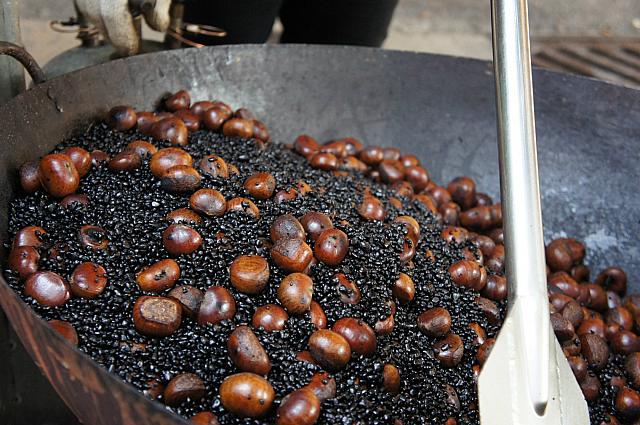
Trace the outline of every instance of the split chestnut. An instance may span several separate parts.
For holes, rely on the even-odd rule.
[[[133,308],[133,320],[136,330],[142,334],[157,337],[165,337],[171,335],[179,328],[182,318],[182,311],[180,303],[174,299],[157,296],[141,296],[136,301]]]
[[[457,334],[451,333],[442,339],[436,342],[433,347],[435,356],[443,366],[449,368],[457,366],[460,362],[464,353],[464,347],[462,339]]]
[[[181,304],[183,315],[193,318],[197,317],[204,295],[202,291],[190,285],[182,285],[174,288],[168,293],[169,297],[177,300]]]

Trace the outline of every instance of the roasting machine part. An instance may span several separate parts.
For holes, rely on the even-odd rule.
[[[589,422],[589,413],[586,401],[551,327],[547,291],[543,232],[537,159],[527,4],[527,0],[492,0],[494,68],[495,74],[500,178],[506,258],[506,274],[509,285],[509,302],[507,315],[478,381],[480,417],[483,425],[585,424]]]
[[[52,79],[0,106],[0,170],[0,233],[3,244],[7,242],[7,206],[19,187],[16,172],[21,163],[45,154],[63,139],[120,103],[147,110],[154,107],[162,94],[185,88],[195,100],[219,98],[238,106],[247,106],[266,121],[275,140],[289,142],[300,133],[308,133],[322,141],[341,136],[356,136],[369,144],[392,145],[419,156],[436,182],[445,183],[457,175],[470,175],[481,188],[497,199],[499,182],[496,142],[495,99],[492,66],[486,62],[442,56],[351,47],[243,45],[169,51],[118,60]],[[596,271],[610,265],[623,266],[629,275],[630,291],[640,291],[640,249],[638,245],[640,200],[636,193],[640,176],[640,153],[636,145],[640,137],[640,92],[580,77],[534,69],[534,79],[541,190],[546,239],[568,235],[587,241],[587,263]],[[62,339],[31,311],[0,277],[0,303],[16,332],[8,330],[7,320],[0,320],[0,423],[66,425],[78,420],[85,424],[188,424],[104,369]],[[50,387],[35,369],[33,360],[51,383]],[[51,390],[51,385],[69,407],[70,412]]]

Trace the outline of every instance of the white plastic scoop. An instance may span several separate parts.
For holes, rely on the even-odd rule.
[[[481,424],[486,425],[517,425],[542,424],[585,425],[589,423],[588,408],[579,386],[554,335],[549,318],[535,133],[527,8],[527,0],[492,0],[493,39],[503,222],[506,257],[506,273],[509,285],[509,311],[490,355],[483,368],[479,378],[479,401]]]

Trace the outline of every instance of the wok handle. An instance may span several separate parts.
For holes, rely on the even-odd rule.
[[[46,80],[44,73],[34,58],[21,46],[8,42],[0,41],[0,55],[8,55],[19,61],[27,71],[36,85],[45,82]]]

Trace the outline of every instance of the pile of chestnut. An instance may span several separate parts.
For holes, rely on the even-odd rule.
[[[221,191],[201,187],[202,174],[221,179],[240,174],[238,168],[213,153],[196,161],[184,149],[189,133],[204,128],[266,144],[270,139],[267,127],[245,108],[234,110],[220,100],[191,103],[190,95],[183,89],[164,100],[165,112],[137,112],[129,106],[118,106],[110,110],[106,122],[117,132],[135,129],[159,141],[170,141],[171,147],[159,149],[149,141],[136,140],[111,158],[104,152],[72,147],[23,165],[19,172],[22,187],[27,194],[42,189],[65,206],[92,202],[86,195],[77,193],[81,178],[101,162],[114,172],[127,172],[142,167],[144,157],[149,157],[149,168],[164,190],[189,196],[189,207],[168,212],[161,240],[168,256],[136,272],[136,283],[145,294],[136,300],[132,314],[136,331],[153,338],[174,334],[186,315],[204,327],[234,318],[237,304],[231,292],[223,286],[212,286],[204,291],[189,285],[177,285],[182,271],[174,258],[202,249],[203,237],[192,227],[206,217],[220,217],[231,210],[258,219],[261,212],[252,199],[284,202],[306,195],[314,189],[301,179],[295,186],[280,188],[273,174],[259,171],[243,179],[246,196],[227,200]],[[371,327],[355,316],[338,319],[329,329],[324,309],[313,299],[314,283],[308,272],[316,262],[338,267],[349,253],[349,238],[322,212],[309,212],[301,216],[281,215],[270,226],[271,263],[287,273],[277,288],[278,303],[257,307],[250,324],[238,325],[227,340],[228,355],[240,372],[226,378],[218,390],[224,408],[241,417],[260,417],[270,411],[276,394],[266,378],[271,368],[270,357],[251,328],[270,332],[283,330],[290,315],[309,314],[315,329],[308,341],[308,349],[297,354],[298,359],[318,364],[325,372],[316,373],[310,382],[283,398],[277,410],[277,424],[314,424],[320,415],[321,403],[335,396],[337,382],[328,374],[344,368],[354,354],[371,357],[377,348],[377,336],[393,332],[396,303],[407,304],[417,295],[412,277],[401,272],[392,287],[391,315]],[[391,186],[396,195],[381,201],[366,187],[355,210],[365,220],[386,221],[385,203],[400,209],[401,198],[413,200],[431,211],[444,226],[440,236],[448,243],[475,245],[475,249],[463,248],[464,258],[447,269],[453,282],[477,292],[476,303],[491,325],[502,321],[497,303],[507,299],[501,205],[479,191],[470,177],[456,177],[445,188],[434,183],[415,155],[402,155],[397,148],[366,147],[354,137],[320,143],[308,135],[300,135],[290,148],[306,159],[311,167],[341,176],[354,171]],[[553,328],[587,400],[596,400],[603,385],[616,387],[615,414],[626,422],[640,418],[640,395],[634,388],[640,388],[640,341],[636,333],[640,328],[640,295],[626,295],[627,277],[617,266],[605,269],[590,283],[590,271],[584,264],[585,246],[572,238],[560,238],[546,246],[549,298]],[[8,263],[24,283],[24,293],[42,305],[60,306],[72,296],[90,298],[101,295],[109,281],[103,266],[89,262],[79,264],[68,278],[38,268],[45,229],[30,225],[16,232]],[[455,367],[461,361],[465,347],[460,336],[451,331],[452,315],[443,307],[434,307],[419,314],[416,328],[436,340],[432,348],[442,367]],[[258,255],[239,255],[229,266],[229,280],[234,289],[249,296],[261,293],[269,285],[270,261]],[[177,406],[187,399],[198,400],[205,396],[205,382],[192,372],[176,375],[166,384],[150,382],[146,393],[154,399],[162,394],[166,405]],[[407,263],[413,260],[420,238],[420,225],[413,217],[406,215],[393,219],[406,230],[400,262]],[[477,352],[473,369],[477,377],[495,342],[478,323],[470,323]],[[77,230],[79,243],[90,250],[108,249],[108,231],[89,223]],[[626,356],[624,376],[613,376],[609,382],[601,382],[594,372],[606,366],[611,352]],[[336,273],[338,297],[345,303],[357,304],[361,297],[360,289],[342,273]],[[401,376],[395,364],[383,365],[383,389],[394,395],[401,391]],[[53,319],[49,324],[75,345],[79,338],[71,324]],[[217,424],[215,414],[203,411],[191,418],[197,424]],[[617,417],[609,416],[609,424],[619,423]]]

